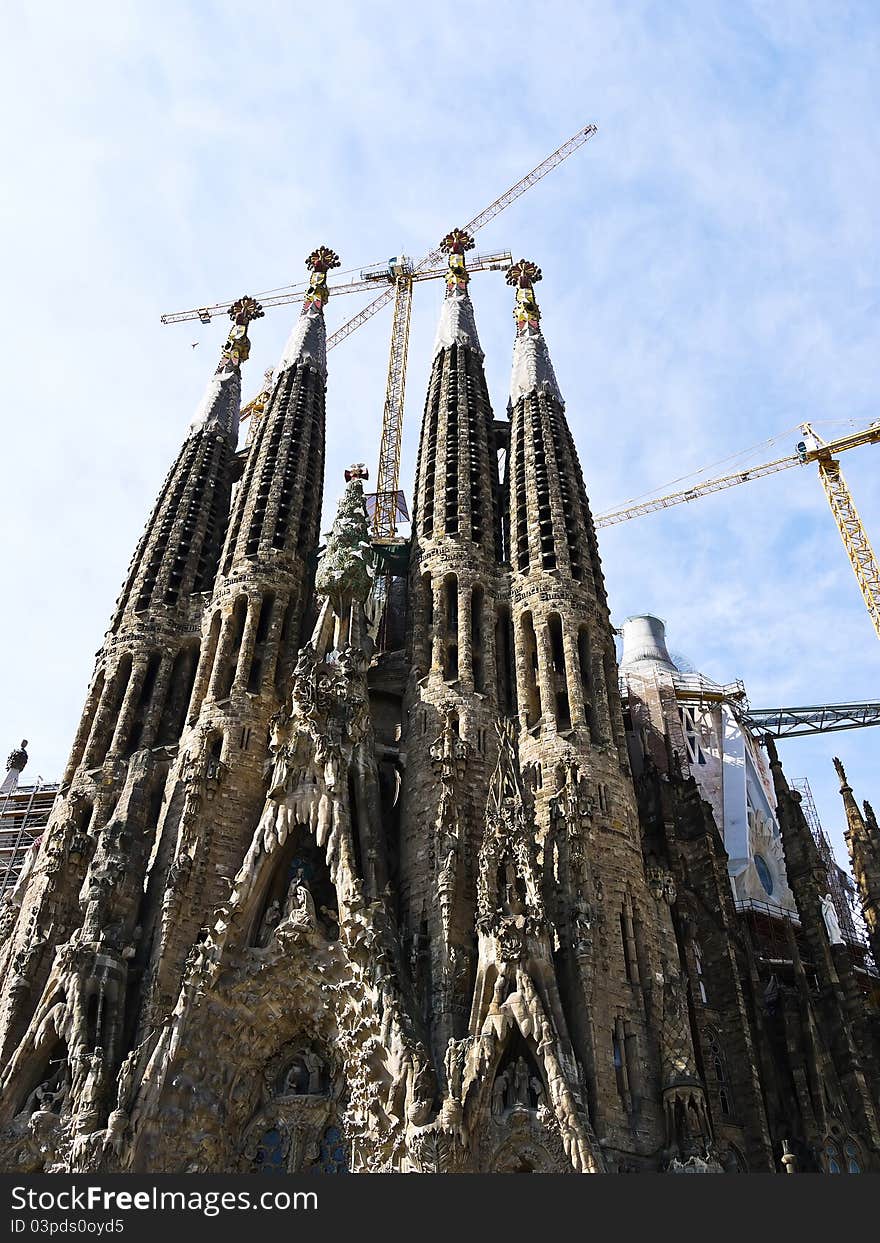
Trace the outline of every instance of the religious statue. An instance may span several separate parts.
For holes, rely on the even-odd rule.
[[[317,919],[314,901],[310,891],[307,886],[302,871],[297,871],[292,880],[285,905],[283,918],[294,928],[313,929],[317,928]]]
[[[830,893],[826,893],[820,900],[821,910],[830,944],[835,945],[844,944],[837,913]]]

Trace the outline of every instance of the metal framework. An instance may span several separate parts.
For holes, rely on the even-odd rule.
[[[464,226],[464,231],[472,235],[496,216],[591,138],[597,131],[596,124],[589,124],[571,137],[531,171],[518,181]],[[394,289],[387,289],[327,339],[328,348],[332,348],[391,301],[395,294]],[[413,266],[414,276],[440,261],[443,252],[438,245]],[[475,270],[473,263],[468,263],[469,270]]]
[[[767,734],[780,738],[797,737],[880,725],[880,702],[860,702],[854,703],[785,708],[750,709],[743,714],[743,722],[759,736]]]
[[[831,458],[819,460],[819,475],[870,617],[877,633],[880,638],[880,568],[837,460]]]
[[[799,444],[797,453],[742,471],[715,478],[682,490],[599,515],[595,520],[596,527],[604,527],[687,502],[799,465],[816,462],[826,495],[874,628],[880,638],[880,569],[852,497],[840,471],[839,463],[834,455],[862,445],[880,443],[880,419],[866,428],[825,443],[807,422],[802,425],[803,441]]]
[[[389,365],[386,387],[373,520],[374,535],[378,538],[394,538],[398,508],[398,492],[405,396],[406,374],[412,305],[413,281],[411,272],[397,276],[396,282]]]
[[[45,827],[59,788],[59,782],[47,783],[38,778],[34,785],[20,785],[0,797],[0,896],[15,885],[27,852]]]
[[[844,938],[850,946],[863,943],[856,930],[849,895],[842,878],[842,871],[836,862],[829,840],[823,829],[807,778],[793,780],[792,785],[801,794],[801,805],[806,819],[814,838],[821,859],[828,877],[829,889],[839,920]]]

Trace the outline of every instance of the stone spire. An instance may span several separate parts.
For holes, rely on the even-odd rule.
[[[516,331],[510,392],[511,405],[515,405],[523,397],[534,392],[544,392],[565,406],[556,378],[545,339],[540,327],[541,313],[534,296],[534,284],[542,279],[541,269],[529,260],[521,259],[507,271],[506,281],[516,289],[516,302],[514,312]]]
[[[314,555],[319,542],[325,444],[326,342],[323,309],[329,296],[326,276],[340,261],[333,250],[321,245],[306,260],[311,276],[300,316],[275,371],[272,388],[249,445],[244,472],[235,495],[218,572],[203,617],[199,659],[187,712],[187,723],[170,780],[172,790],[157,849],[152,883],[159,887],[170,876],[153,950],[155,970],[152,1006],[160,1013],[174,998],[187,953],[198,931],[220,900],[248,845],[263,806],[270,720],[278,710],[296,655],[314,571]],[[219,809],[204,796],[222,783],[223,797]]]
[[[322,311],[331,294],[327,285],[327,271],[340,266],[340,261],[335,252],[325,246],[320,246],[308,256],[306,263],[311,273],[307,292],[303,302],[301,313],[290,335],[275,372],[276,380],[297,364],[312,365],[326,381],[327,374],[326,353],[326,327]]]
[[[496,621],[504,608],[505,585],[500,577],[501,547],[496,432],[468,284],[465,256],[474,244],[470,234],[455,228],[440,243],[448,258],[445,296],[439,318],[418,450],[410,573],[411,656],[419,677],[412,679],[402,712],[408,769],[402,800],[401,870],[402,886],[401,918],[413,946],[415,984],[425,1010],[438,1073],[442,1076],[448,1040],[463,1038],[471,1001],[469,968],[475,915],[472,873],[478,828],[484,815],[498,701]]]
[[[441,248],[449,256],[445,298],[441,310],[432,355],[434,359],[440,351],[453,345],[466,346],[482,359],[483,355],[477,332],[473,307],[468,292],[469,276],[465,261],[465,252],[472,249],[475,243],[472,237],[461,229],[454,229],[441,241]]]
[[[272,392],[250,445],[245,473],[232,512],[222,563],[222,574],[229,575],[233,566],[252,561],[255,557],[286,561],[286,569],[312,552],[318,543],[324,456],[326,361],[326,332],[323,309],[329,297],[326,274],[341,262],[335,252],[323,245],[312,252],[306,260],[311,276],[300,314],[275,371]]]
[[[468,289],[469,278],[464,253],[474,247],[473,239],[461,229],[453,229],[440,243],[448,258],[446,289],[434,344],[432,372],[424,412],[417,467],[414,531],[420,543],[427,548],[430,541],[450,537],[458,543],[477,545],[494,559],[500,551],[497,509],[497,487],[492,485],[495,450],[494,421],[483,368],[483,357]]]
[[[520,723],[531,729],[540,719],[562,731],[586,726],[592,742],[613,737],[622,761],[626,762],[618,695],[615,651],[596,537],[582,473],[560,391],[540,325],[541,316],[533,290],[542,273],[536,263],[522,258],[509,269],[506,280],[515,290],[514,316],[516,327],[511,387],[508,489],[509,556],[521,637],[517,674]],[[547,603],[561,588],[561,603]]]
[[[233,446],[237,446],[241,397],[241,364],[250,357],[250,341],[247,333],[250,322],[264,316],[263,308],[252,297],[244,296],[231,305],[228,312],[232,325],[215,372],[211,379],[191,425],[191,433],[202,429],[219,431],[226,434]]]
[[[880,960],[880,831],[871,803],[864,802],[864,815],[860,812],[841,761],[836,756],[833,761],[840,781],[840,789],[847,820],[846,839],[851,862],[852,871],[858,887],[868,930],[871,949],[876,961]]]
[[[263,316],[262,307],[252,298],[244,295],[228,308],[232,325],[217,366],[193,420],[188,435],[168,475],[129,568],[127,581],[119,598],[110,631],[117,631],[128,613],[141,614],[153,605],[175,605],[192,593],[202,593],[212,587],[224,533],[232,484],[233,461],[238,439],[241,390],[241,365],[250,356],[249,323]]]

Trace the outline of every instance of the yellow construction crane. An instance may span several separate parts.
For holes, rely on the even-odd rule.
[[[416,262],[404,256],[390,260],[385,267],[360,273],[359,279],[330,286],[331,295],[359,292],[383,282],[387,288],[327,338],[328,351],[341,342],[393,299],[395,301],[373,521],[373,535],[378,542],[395,540],[398,509],[400,457],[413,282],[447,276],[447,267],[437,267],[444,254],[439,245]],[[465,225],[463,231],[472,236],[598,132],[595,123],[582,128]],[[306,291],[306,285],[290,285],[255,295],[264,309],[301,301]],[[161,316],[164,325],[196,319],[209,324],[214,315],[226,312],[231,301]],[[511,255],[480,256],[468,262],[469,272],[509,267],[511,260]],[[268,379],[262,391],[242,409],[242,419],[259,417],[266,408],[271,383]]]
[[[821,481],[875,630],[880,638],[880,568],[839,465],[837,455],[847,450],[864,445],[880,443],[880,419],[866,428],[827,442],[823,441],[808,422],[801,425],[802,438],[795,453],[760,465],[705,481],[688,488],[602,514],[595,519],[596,527],[606,527],[662,509],[698,499],[708,494],[730,488],[799,465],[816,461]]]

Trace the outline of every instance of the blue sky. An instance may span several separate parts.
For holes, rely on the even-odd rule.
[[[779,435],[750,460],[789,453],[806,418],[828,437],[879,417],[875,378],[880,347],[877,204],[880,199],[880,11],[873,2],[600,3],[301,4],[31,4],[6,10],[0,81],[7,116],[0,238],[7,281],[2,512],[5,604],[0,616],[3,681],[0,746],[31,739],[31,776],[56,777],[63,767],[93,663],[135,542],[223,344],[223,323],[161,327],[159,313],[297,281],[315,244],[332,244],[349,268],[431,248],[589,120],[600,134],[481,233],[477,249],[509,249],[541,264],[544,325],[596,513]],[[742,677],[756,707],[880,698],[880,650],[815,473],[807,467],[602,532],[601,547],[615,621],[646,610],[666,618],[670,645],[719,682]],[[386,311],[329,356],[327,512],[331,511],[350,460],[376,461],[389,326]],[[858,796],[880,799],[876,773],[880,730],[780,744],[789,776],[809,776],[824,823],[840,848],[841,811],[830,756],[841,754]],[[496,413],[503,415],[512,346],[511,293],[496,273],[471,284]],[[403,480],[408,495],[441,287],[418,288],[410,356]],[[880,546],[879,449],[866,447],[841,459],[867,528]],[[254,325],[246,393],[277,359],[296,309],[282,308]],[[331,329],[357,308],[341,297],[327,308]]]

